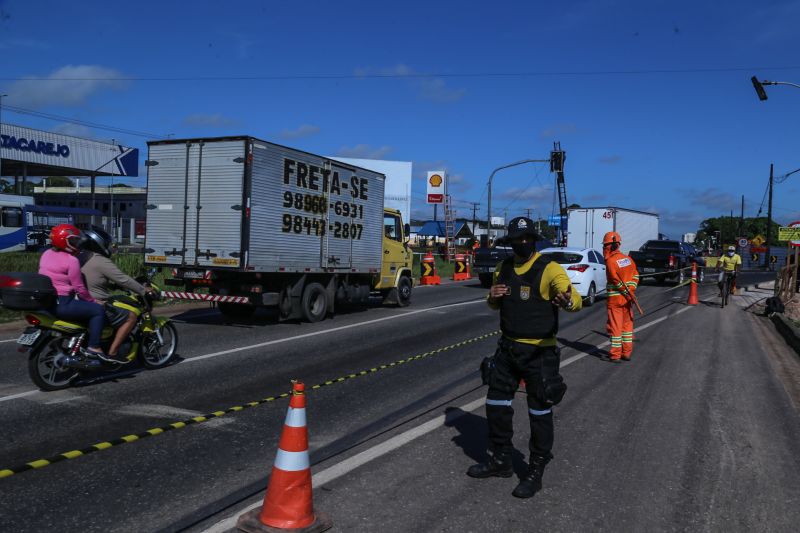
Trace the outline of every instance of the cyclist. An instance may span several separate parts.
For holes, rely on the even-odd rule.
[[[82,243],[83,236],[78,228],[69,224],[61,224],[52,228],[50,235],[52,247],[44,252],[40,258],[38,273],[50,278],[57,293],[57,303],[52,311],[55,316],[64,320],[87,322],[89,334],[87,353],[106,361],[108,357],[103,351],[101,344],[102,331],[105,321],[104,309],[92,297],[81,276],[80,263],[76,256]]]
[[[716,271],[721,273],[719,280],[720,296],[721,298],[724,287],[725,276],[730,276],[731,278],[730,294],[735,294],[735,283],[736,277],[741,268],[742,262],[741,258],[736,252],[734,246],[729,246],[727,252],[718,259]]]
[[[127,289],[142,296],[153,290],[145,287],[120,270],[110,258],[112,254],[113,237],[100,228],[93,226],[84,232],[86,238],[83,245],[84,251],[80,254],[81,271],[86,279],[86,283],[93,298],[100,303],[105,303],[111,295],[110,292],[115,286]],[[117,327],[114,339],[108,351],[108,359],[121,364],[129,363],[126,354],[118,354],[119,348],[136,324],[137,316],[133,311],[123,311],[127,314],[124,319]],[[114,309],[118,312],[122,311],[119,307]]]

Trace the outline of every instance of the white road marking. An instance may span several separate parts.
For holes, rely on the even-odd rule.
[[[138,416],[154,418],[166,418],[170,419],[179,418],[183,420],[205,415],[207,413],[167,405],[155,404],[130,404],[114,410],[117,413],[130,416]],[[209,420],[199,425],[200,427],[205,426],[209,428],[215,428],[235,422],[234,418],[229,418],[222,417]]]
[[[442,309],[485,302],[484,298],[429,308],[419,309],[394,315],[384,317],[337,327],[285,338],[276,339],[256,344],[239,347],[185,359],[180,365],[195,362],[240,352],[293,341],[345,330],[390,320],[397,319],[422,313],[435,311]],[[39,390],[31,390],[12,395],[0,397],[0,402],[11,400],[28,396],[40,392]]]
[[[480,408],[485,405],[485,398],[480,398],[471,402],[393,437],[381,443],[312,475],[312,487],[318,488],[344,475],[369,462],[395,450],[463,416]],[[204,533],[223,533],[235,529],[239,515],[222,520],[202,532]],[[693,308],[687,307],[673,314],[662,317],[637,328],[633,331],[641,331]],[[589,353],[580,353],[562,362],[561,367],[567,366],[587,356]],[[259,501],[239,511],[240,515],[262,506],[263,501],[259,497]],[[611,343],[607,341],[595,347],[595,351]]]
[[[13,337],[15,338],[7,339],[0,340],[0,343],[16,342],[15,341],[19,338],[17,337]]]
[[[230,349],[185,359],[181,364],[185,364],[239,352],[293,341],[336,332],[390,320],[392,320],[423,313],[435,311],[441,309],[480,303],[485,303],[485,298],[480,299],[428,308],[421,309],[361,322],[290,337],[272,340],[261,343]]]

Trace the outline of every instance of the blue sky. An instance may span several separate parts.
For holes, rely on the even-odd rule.
[[[739,211],[740,196],[745,195],[747,216],[754,216],[761,203],[771,161],[778,175],[800,167],[800,89],[768,86],[769,101],[758,101],[749,76],[800,83],[800,1],[718,2],[588,0],[576,2],[355,2],[210,2],[71,3],[0,0],[0,88],[8,105],[148,133],[181,137],[247,134],[317,153],[414,161],[413,212],[430,218],[433,210],[423,204],[425,171],[446,167],[459,215],[472,217],[468,202],[481,202],[479,216],[486,213],[486,181],[493,168],[522,159],[547,157],[555,139],[567,152],[566,176],[568,200],[583,205],[610,205],[659,212],[662,230],[673,237],[696,228],[701,219]],[[553,177],[544,166],[527,165],[499,173],[495,179],[493,214],[515,216],[529,208],[543,216],[553,212]],[[3,121],[119,142],[144,149],[147,138],[5,111]],[[800,172],[775,188],[775,218],[781,223],[800,219]]]

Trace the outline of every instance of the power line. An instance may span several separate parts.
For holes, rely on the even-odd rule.
[[[86,77],[82,78],[72,77],[3,77],[0,81],[23,82],[74,81],[131,81],[154,82],[245,81],[319,80],[378,79],[471,78],[514,78],[560,76],[596,76],[619,75],[676,74],[747,72],[758,70],[782,71],[800,70],[800,66],[752,66],[750,67],[666,69],[595,70],[581,71],[544,71],[522,72],[486,72],[464,73],[372,73],[284,75],[201,76],[142,76]]]
[[[7,110],[17,114],[28,115],[55,121],[65,122],[118,133],[122,133],[128,135],[149,138],[166,138],[168,136],[117,127],[94,122],[57,115],[9,105],[4,105],[2,110]]]

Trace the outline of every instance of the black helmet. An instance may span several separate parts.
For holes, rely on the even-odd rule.
[[[92,226],[83,232],[86,237],[84,248],[104,256],[110,259],[113,240],[112,236],[102,229],[96,226]]]

